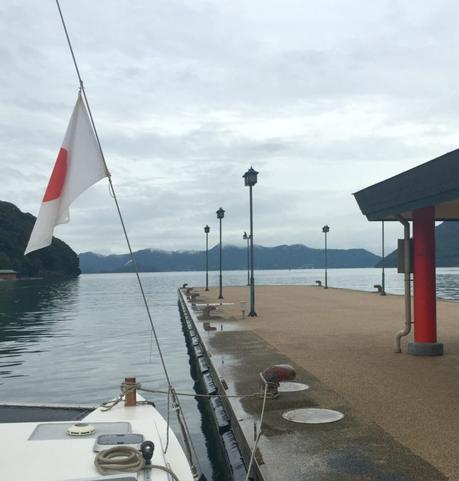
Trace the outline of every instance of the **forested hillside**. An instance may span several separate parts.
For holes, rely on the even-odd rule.
[[[448,221],[442,223],[436,227],[435,232],[436,267],[455,267],[459,266],[459,222],[453,221]],[[397,251],[394,251],[386,257],[384,264],[387,267],[395,267],[397,264]],[[382,267],[382,261],[379,261],[378,267]]]
[[[80,273],[78,256],[69,246],[60,240],[53,237],[52,245],[24,256],[24,252],[36,218],[28,213],[23,213],[12,203],[0,201],[0,269],[14,269],[20,276],[35,277],[63,277],[76,276]]]

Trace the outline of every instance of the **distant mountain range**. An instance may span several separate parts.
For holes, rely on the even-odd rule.
[[[444,222],[437,226],[435,230],[436,254],[436,265],[439,267],[452,267],[459,266],[459,222],[451,221]],[[386,257],[384,263],[385,267],[397,267],[397,251],[394,251]],[[377,263],[377,267],[382,267],[382,261]]]
[[[311,248],[300,244],[271,247],[254,246],[255,269],[281,269],[324,268],[324,250]],[[145,249],[134,253],[139,269],[144,272],[177,271],[196,271],[205,269],[205,251],[168,251]],[[132,271],[132,264],[128,254],[106,256],[90,252],[80,253],[80,268],[83,273],[128,272]],[[373,267],[381,258],[364,249],[328,249],[328,267],[333,268],[344,268]],[[228,245],[223,247],[223,269],[228,270],[243,270],[247,268],[247,248]],[[217,270],[219,266],[219,253],[218,244],[209,250],[209,270]]]

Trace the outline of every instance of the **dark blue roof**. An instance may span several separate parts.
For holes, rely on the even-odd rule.
[[[410,220],[413,210],[430,206],[435,206],[436,220],[459,220],[459,149],[457,149],[395,176],[354,193],[356,200],[363,214],[371,221],[386,220],[397,220],[397,215],[402,215]]]

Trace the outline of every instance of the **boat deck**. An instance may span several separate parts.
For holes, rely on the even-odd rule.
[[[229,386],[228,393],[248,393],[258,389],[258,373],[274,363],[292,363],[297,371],[297,380],[310,386],[310,390],[283,394],[277,400],[268,400],[258,455],[261,471],[265,480],[288,479],[292,481],[367,480],[434,481],[459,479],[459,419],[457,410],[459,395],[459,304],[446,301],[438,301],[438,322],[439,340],[445,343],[445,356],[435,358],[415,357],[406,354],[406,337],[402,355],[392,351],[394,334],[403,326],[403,298],[348,290],[298,286],[257,286],[257,317],[241,319],[240,302],[248,302],[248,288],[224,288],[224,301],[233,305],[222,307],[222,313],[211,315],[210,323],[216,330],[205,329],[195,312],[198,327],[214,366]],[[303,407],[317,407],[340,410],[345,416],[342,421],[325,425],[296,424],[281,418],[285,411]],[[235,418],[249,446],[253,445],[254,421],[260,420],[261,400],[251,399],[230,399]],[[200,303],[217,303],[218,290],[197,289]]]
[[[2,461],[0,467],[0,479],[11,481],[27,480],[34,481],[72,481],[107,480],[130,481],[150,479],[154,481],[167,481],[171,478],[164,468],[171,468],[180,480],[189,481],[194,479],[184,452],[171,429],[167,438],[167,423],[154,407],[146,403],[128,407],[121,402],[109,409],[97,408],[82,418],[83,411],[76,416],[84,422],[75,424],[73,419],[69,419],[71,411],[79,410],[54,407],[48,408],[12,406],[16,418],[11,419],[12,410],[3,411],[5,415],[10,414],[8,422],[0,423],[0,439],[2,439]],[[117,470],[101,474],[95,466],[96,452],[107,448],[107,444],[99,445],[99,435],[110,435],[112,440],[108,446],[124,444],[118,440],[130,432],[152,442],[154,447],[151,463],[153,469],[145,471],[121,473]],[[91,427],[84,435],[69,435],[69,429],[82,425]],[[16,419],[21,414],[30,418]],[[52,411],[54,415],[52,422],[46,416],[51,417]],[[67,419],[63,420],[65,411]],[[144,399],[138,396],[139,402]],[[168,443],[168,450],[164,449]]]

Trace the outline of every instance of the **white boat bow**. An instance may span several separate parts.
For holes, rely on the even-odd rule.
[[[0,470],[0,480],[11,481],[137,481],[171,481],[175,477],[160,468],[147,469],[143,468],[138,472],[120,472],[113,471],[105,475],[100,474],[95,466],[96,448],[96,441],[100,435],[113,435],[107,439],[119,439],[118,446],[124,443],[123,439],[130,440],[125,435],[130,433],[141,434],[144,440],[152,441],[154,448],[151,464],[173,472],[179,481],[196,481],[184,451],[175,435],[159,412],[150,404],[139,404],[127,407],[120,402],[107,411],[100,406],[76,424],[82,424],[81,428],[94,432],[84,435],[70,435],[67,431],[76,422],[46,422],[6,423],[0,424],[0,436],[2,447]],[[169,433],[168,447],[166,451],[168,429]],[[144,401],[141,397],[137,396],[139,401]]]

